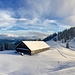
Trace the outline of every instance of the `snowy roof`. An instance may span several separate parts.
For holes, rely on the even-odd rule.
[[[50,46],[43,41],[21,41],[31,50],[38,50],[39,49],[50,48]]]

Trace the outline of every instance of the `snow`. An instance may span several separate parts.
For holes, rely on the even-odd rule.
[[[30,55],[26,55],[22,56],[16,53],[14,49],[14,51],[9,50],[11,51],[1,51],[0,54],[0,75],[75,75],[75,52],[73,50],[69,49],[66,48],[60,45],[59,42],[49,41],[46,43],[49,44],[51,48],[49,50],[45,51],[42,52],[31,56]]]
[[[70,49],[75,51],[75,41],[74,40],[75,38],[71,40],[69,40],[68,44],[69,42],[69,47]],[[58,41],[58,42],[62,47],[66,47],[66,43],[68,42],[61,43],[61,41]]]
[[[73,38],[69,44],[71,49],[74,50],[75,50],[75,42]]]
[[[36,50],[47,48],[50,48],[49,44],[48,46],[44,41],[23,41],[24,45],[25,43],[26,45],[31,51]]]

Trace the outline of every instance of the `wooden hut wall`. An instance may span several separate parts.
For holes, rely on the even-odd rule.
[[[29,49],[22,41],[16,48],[22,48]]]
[[[49,47],[50,48],[45,48],[37,50],[35,50],[31,51],[31,55],[36,54],[40,52],[45,51],[51,48]]]
[[[31,55],[31,50],[22,42],[16,47],[16,51],[19,52],[23,52],[23,53]],[[23,48],[28,50],[19,49],[17,48]]]

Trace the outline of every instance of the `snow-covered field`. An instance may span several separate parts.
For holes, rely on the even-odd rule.
[[[57,43],[59,42],[48,41],[47,43],[50,45],[51,49],[40,53],[36,54],[32,56],[27,55],[21,56],[20,55],[15,53],[15,51],[4,51],[0,52],[0,75],[75,75],[75,51],[73,50],[67,49],[59,44]]]
[[[69,47],[71,50],[75,50],[75,39],[74,41],[75,38],[71,40],[69,40]],[[66,43],[68,42],[64,43],[66,42],[62,43],[60,42],[62,41],[57,42],[63,47],[66,47]]]

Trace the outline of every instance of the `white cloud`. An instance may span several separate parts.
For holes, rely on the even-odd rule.
[[[15,20],[24,21],[28,20],[25,18],[21,18],[17,19],[13,19]]]
[[[68,26],[70,24],[72,25],[72,24],[75,24],[74,22],[74,19],[69,19],[69,21],[67,22],[66,18],[70,17],[70,16],[75,16],[75,0],[32,0],[32,1],[31,0],[28,0],[29,1],[29,4],[31,7],[32,8],[32,11],[30,10],[31,12],[36,13],[36,15],[34,14],[34,16],[37,16],[38,18],[41,18],[41,19],[44,18],[44,19],[51,19],[52,18],[52,19],[55,19],[58,20],[59,18],[60,22],[62,21],[63,22],[63,25],[64,23],[66,24],[65,21],[67,22]],[[70,23],[68,22],[71,21]],[[32,14],[32,13],[31,13]],[[63,20],[63,21],[62,20]],[[73,20],[73,21],[72,20]]]
[[[75,27],[75,14],[74,16],[70,16],[66,18],[65,17],[65,21],[68,25],[69,22],[69,25],[74,25]]]
[[[48,19],[42,20],[36,17],[32,19],[20,18],[15,18],[11,15],[13,14],[10,14],[10,11],[6,12],[8,11],[0,11],[1,15],[0,13],[0,26],[1,30],[5,30],[5,31],[10,29],[14,27],[15,29],[15,27],[19,28],[17,27],[21,28],[19,27],[24,28],[28,30],[33,30],[45,32],[48,32],[49,30],[56,29],[56,25],[53,25],[54,22],[55,24],[59,25],[58,22],[55,21],[57,20],[50,20]],[[59,27],[61,26],[57,26]]]
[[[75,0],[27,0],[28,2],[28,8],[22,7],[21,7],[16,10],[17,11],[17,15],[20,17],[14,18],[15,15],[16,17],[16,15],[15,11],[12,12],[8,10],[7,11],[1,10],[0,11],[0,27],[3,27],[2,30],[7,30],[13,27],[13,26],[18,27],[16,26],[21,27],[31,30],[35,30],[33,29],[40,31],[47,32],[51,32],[55,31],[59,30],[58,31],[63,29],[68,28],[72,26],[75,26]]]
[[[14,17],[13,19],[9,11],[2,11],[1,9],[0,14],[0,27],[4,27],[11,26],[9,25],[15,23],[14,19],[13,21]]]
[[[51,20],[47,19],[43,21],[43,24],[46,25],[53,23],[58,23],[54,20]]]
[[[30,25],[31,24],[34,24],[38,22],[40,20],[37,18],[33,18],[35,19],[29,20]]]

